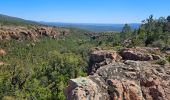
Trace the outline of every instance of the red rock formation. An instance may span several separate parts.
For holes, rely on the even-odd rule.
[[[70,30],[65,28],[52,27],[42,26],[30,26],[28,27],[24,26],[26,27],[21,26],[23,27],[19,26],[1,26],[0,31],[0,40],[6,39],[7,40],[13,39],[20,40],[24,40],[24,39],[36,41],[37,37],[40,35],[42,35],[50,37],[55,39],[59,37],[61,35],[66,35],[70,33]]]
[[[107,90],[104,89],[104,86],[105,86],[100,79],[101,82],[99,83],[93,82],[95,81],[90,78],[92,77],[83,78],[83,77],[81,78],[73,79],[69,81],[69,85],[65,91],[65,93],[67,100],[109,100],[109,95],[107,94]],[[94,78],[98,78],[100,77],[96,77]],[[103,87],[99,87],[102,86],[103,86]]]
[[[70,80],[69,85],[66,89],[65,96],[66,94],[67,100],[170,100],[170,64],[160,65],[152,63],[154,62],[148,61],[144,61],[141,58],[137,60],[141,60],[143,61],[126,60],[122,60],[117,62],[112,59],[110,59],[114,61],[107,63],[101,66],[91,75],[87,77],[83,78],[82,77],[83,81],[80,81],[81,78],[74,79]],[[115,57],[109,56],[106,57],[107,53],[108,54],[106,50],[105,53],[97,51],[98,52],[92,52],[91,59],[95,62],[99,63],[106,59],[107,58],[113,58]],[[147,51],[148,55],[152,55],[152,53],[156,49],[148,48],[140,48],[146,51]],[[111,55],[110,51],[108,51]],[[119,54],[114,54],[117,55]]]
[[[137,60],[135,61],[139,60],[137,61],[142,61],[157,60],[162,58],[158,55],[155,54],[153,54],[161,51],[157,48],[153,48],[145,47],[147,48],[142,48],[136,47],[138,48],[130,48],[122,49],[120,52],[120,54],[124,60]]]
[[[124,81],[116,80],[108,80],[109,86],[109,93],[111,97],[111,100],[143,100],[142,92],[140,86],[138,85],[133,81],[128,80]]]
[[[169,97],[170,91],[170,86],[168,81],[165,81],[161,79],[158,78],[160,77],[154,76],[150,76],[149,78],[145,79],[141,79],[140,83],[141,85],[142,91],[145,99],[148,100],[170,100],[170,95]],[[161,80],[163,81],[160,81]]]
[[[92,74],[96,72],[95,71],[99,68],[100,68],[100,66],[108,65],[109,64],[116,61],[120,61],[121,59],[121,58],[117,53],[116,51],[112,50],[97,50],[92,52],[91,51],[90,57],[90,61],[89,65],[88,74]]]

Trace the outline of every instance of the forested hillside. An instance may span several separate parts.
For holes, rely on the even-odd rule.
[[[33,21],[25,20],[20,18],[8,16],[6,15],[0,14],[0,25],[41,25],[38,23]]]
[[[41,37],[38,42],[35,43],[30,41],[25,41],[21,42],[13,40],[11,41],[1,41],[0,46],[2,48],[7,52],[7,55],[1,57],[0,60],[4,62],[3,66],[1,66],[0,79],[0,84],[1,88],[0,91],[0,95],[1,99],[4,98],[25,99],[29,99],[33,100],[38,99],[64,99],[63,90],[66,85],[67,85],[67,81],[71,78],[75,78],[79,76],[86,76],[86,72],[87,58],[86,58],[90,48],[94,47],[95,45],[90,43],[90,39],[83,36],[78,36],[82,33],[76,33],[69,36],[60,40],[55,40],[48,37]]]

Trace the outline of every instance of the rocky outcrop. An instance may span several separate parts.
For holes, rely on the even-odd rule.
[[[143,61],[143,59],[133,60],[121,60],[117,61],[113,59],[115,57],[111,57],[113,61],[107,64],[105,64],[101,66],[91,75],[87,77],[84,77],[75,79],[71,79],[68,86],[65,91],[65,93],[67,100],[170,100],[170,64],[162,65],[161,65],[154,63],[154,59],[151,60],[153,61]],[[103,61],[107,58],[110,58],[110,56],[104,57],[100,55],[104,55],[109,54],[104,51],[106,53],[99,53],[103,51],[96,51],[98,52],[92,52],[92,53],[90,58],[95,62],[99,61],[99,63]],[[150,51],[146,50],[151,56],[151,52],[155,50],[154,48],[152,51],[150,47]],[[145,48],[141,48],[142,50],[147,49]],[[112,55],[111,51],[108,51],[110,55],[110,52]],[[117,53],[114,55],[118,55]]]
[[[67,100],[108,100],[109,96],[107,92],[106,85],[104,82],[104,80],[97,76],[90,76],[88,77],[84,77],[75,79],[71,79],[69,82],[69,85],[65,91],[65,95],[67,96]]]
[[[144,98],[147,100],[170,100],[170,82],[168,80],[164,80],[159,77],[153,75],[147,78],[141,79],[140,84],[143,94]]]
[[[138,48],[130,48],[122,49],[120,52],[120,54],[124,60],[134,60],[138,61],[136,60],[140,61],[144,61],[157,60],[162,58],[158,55],[154,53],[158,53],[161,51],[157,48],[152,48],[148,47],[142,48],[136,47]]]
[[[40,26],[23,26],[25,27],[21,26],[1,26],[0,29],[0,40],[5,40],[3,39],[8,40],[12,39],[21,40],[26,40],[24,39],[30,40],[37,41],[35,40],[39,37],[38,36],[42,35],[50,37],[55,39],[59,37],[61,35],[66,35],[70,33],[70,30],[68,29],[56,27]]]
[[[142,93],[140,86],[133,81],[127,80],[123,81],[117,80],[108,80],[108,86],[109,84],[108,88],[108,92],[110,96],[110,99],[113,100],[142,100],[144,99]]]
[[[38,27],[37,30],[37,32],[41,34],[42,35],[44,35],[52,38],[56,38],[60,36],[61,35],[66,35],[70,33],[70,30],[68,29],[56,27]]]
[[[100,68],[102,66],[107,65],[113,62],[120,61],[121,59],[121,58],[117,53],[116,51],[112,50],[96,50],[91,52],[89,61],[88,74],[94,74],[98,68]]]

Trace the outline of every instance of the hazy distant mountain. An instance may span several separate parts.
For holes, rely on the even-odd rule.
[[[41,22],[41,23],[49,25],[57,26],[64,27],[73,27],[87,30],[97,32],[107,32],[105,31],[109,32],[107,31],[113,31],[120,32],[122,29],[124,25],[125,24],[92,24],[88,23],[90,24],[86,23],[87,24],[83,23],[59,23],[55,22],[57,23],[53,22]],[[137,29],[140,25],[139,23],[133,23],[129,24],[133,29]]]
[[[0,24],[5,25],[31,25],[29,24],[33,25],[37,25],[41,23],[41,24],[48,25],[63,27],[71,27],[78,28],[91,31],[98,32],[111,32],[109,31],[119,32],[121,31],[124,25],[125,24],[99,24],[83,23],[66,23],[50,22],[38,22],[27,20],[21,18],[13,17],[1,14],[0,15]],[[133,23],[129,24],[133,29],[137,29],[140,25],[139,23]]]

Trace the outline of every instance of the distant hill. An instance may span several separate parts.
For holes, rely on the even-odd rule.
[[[50,25],[62,27],[71,27],[83,29],[95,32],[120,32],[122,29],[124,25],[125,24],[91,24],[77,23],[59,23],[55,22],[57,23],[51,22],[40,22],[47,25]],[[131,29],[136,29],[141,25],[138,23],[132,23],[130,24],[129,25],[133,28]]]
[[[39,23],[37,22],[32,21],[23,19],[21,18],[14,17],[1,14],[0,15],[0,24],[3,25],[39,25]]]
[[[125,24],[92,24],[88,23],[90,24],[86,23],[66,23],[50,22],[38,22],[27,20],[20,18],[9,16],[1,14],[0,15],[0,25],[47,25],[56,26],[60,27],[77,28],[90,31],[97,32],[120,32],[122,29],[124,25]],[[133,29],[137,29],[140,25],[139,23],[133,23],[129,24]]]

